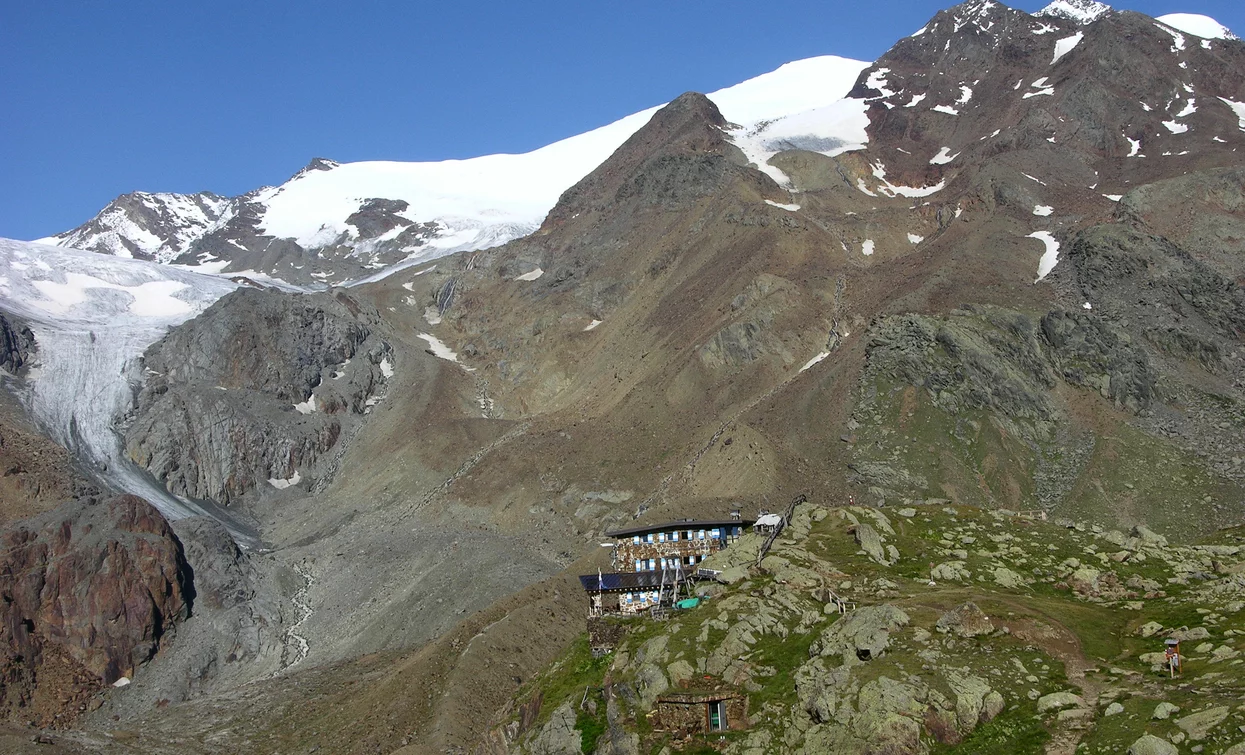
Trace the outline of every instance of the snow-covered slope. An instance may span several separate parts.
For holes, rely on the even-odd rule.
[[[293,240],[308,248],[331,242],[342,234],[359,235],[347,218],[359,209],[360,197],[381,197],[406,201],[410,207],[400,214],[414,222],[436,221],[447,229],[427,246],[445,250],[476,244],[476,248],[503,243],[511,233],[488,235],[488,229],[507,225],[515,235],[536,229],[563,191],[590,172],[651,118],[657,106],[590,131],[524,154],[504,154],[437,162],[361,162],[338,165],[328,170],[308,171],[279,187],[260,194],[258,200],[267,207],[259,224],[264,233]],[[729,121],[748,127],[827,106],[845,95],[866,63],[827,55],[787,64],[772,72],[708,95]],[[828,126],[833,138],[835,122],[809,123],[816,135],[818,126]]]
[[[118,198],[88,223],[68,232],[35,242],[75,248],[87,248],[125,258],[154,259],[161,262],[170,262],[187,251],[192,244],[210,230],[229,219],[231,203],[230,199],[207,192],[188,194],[135,192]]]
[[[652,117],[657,106],[525,154],[502,154],[436,162],[373,161],[341,164],[319,158],[281,186],[262,189],[208,208],[200,195],[124,195],[84,226],[43,241],[122,256],[138,256],[232,272],[255,270],[300,283],[339,283],[403,261],[421,261],[457,251],[492,247],[534,231],[564,191],[590,172]],[[839,104],[867,63],[835,56],[823,56],[789,63],[771,72],[710,94],[727,119],[741,126],[738,143],[758,162],[784,145],[841,150],[864,140],[864,106]]]
[[[136,468],[123,455],[114,425],[130,408],[133,387],[142,377],[136,373],[137,360],[146,348],[173,326],[197,315],[237,285],[227,280],[153,263],[0,238],[0,309],[26,320],[36,337],[38,359],[27,377],[29,390],[24,397],[31,411],[49,435],[95,469],[100,476],[121,489],[149,499],[170,519],[210,512],[210,507],[175,497]],[[230,518],[211,508],[210,513],[228,523]],[[234,525],[235,534],[246,537],[242,529]]]
[[[1201,14],[1179,13],[1174,13],[1156,17],[1156,20],[1178,30],[1203,39],[1238,39],[1238,37],[1225,26],[1212,18]]]

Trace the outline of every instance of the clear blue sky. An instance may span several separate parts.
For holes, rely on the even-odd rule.
[[[430,160],[529,150],[672,98],[687,90],[714,91],[801,58],[830,53],[871,61],[951,1],[855,2],[692,0],[501,2],[201,2],[4,1],[0,25],[0,236],[31,239],[68,229],[86,220],[117,195],[134,190],[190,192],[207,189],[227,196],[283,181],[317,155],[343,161],[373,159]],[[1238,0],[1133,0],[1127,7],[1153,15],[1179,11],[1209,14],[1245,35],[1245,5]],[[1040,0],[1014,4],[1031,12],[1046,4]]]

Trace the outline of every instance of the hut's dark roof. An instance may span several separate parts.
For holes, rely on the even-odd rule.
[[[582,575],[579,578],[585,590],[590,592],[652,589],[660,587],[662,583],[662,571],[643,571],[637,572],[613,573]]]
[[[644,525],[630,528],[606,532],[606,536],[616,538],[628,537],[639,534],[646,534],[651,532],[708,529],[715,527],[730,526],[750,526],[754,523],[754,519],[742,519],[708,520],[678,520],[657,524]]]

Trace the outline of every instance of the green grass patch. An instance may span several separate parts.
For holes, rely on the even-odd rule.
[[[993,720],[979,726],[957,745],[936,744],[931,750],[931,755],[942,755],[947,752],[961,755],[1035,755],[1044,751],[1045,744],[1050,738],[1050,734],[1042,724],[1034,706],[1028,705],[1006,710]]]
[[[604,734],[608,726],[606,718],[605,707],[602,703],[597,709],[597,713],[594,715],[585,710],[578,711],[575,728],[581,733],[581,752],[588,755],[595,751],[598,739]]]

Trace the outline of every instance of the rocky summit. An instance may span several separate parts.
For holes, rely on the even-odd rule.
[[[286,183],[237,196],[126,194],[81,227],[38,243],[0,241],[0,463],[1,750],[18,752],[179,753],[944,753],[1245,753],[1245,381],[1245,44],[1206,17],[1152,17],[1086,0],[1060,0],[1037,14],[973,0],[942,11],[872,63],[816,57],[709,95],[689,92],[658,108],[524,155],[441,163],[340,163],[318,158]]]

